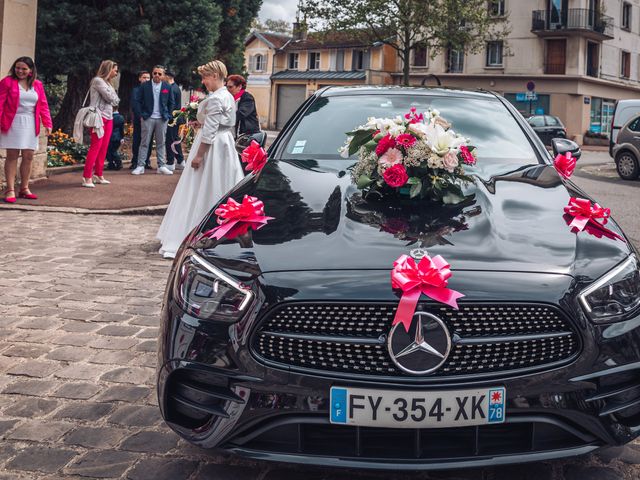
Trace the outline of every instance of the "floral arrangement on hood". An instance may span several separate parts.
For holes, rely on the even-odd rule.
[[[472,183],[473,179],[465,174],[464,165],[474,165],[477,160],[475,147],[471,146],[468,139],[456,133],[449,122],[440,116],[439,112],[434,109],[418,114],[414,107],[404,117],[387,118],[369,118],[366,124],[358,127],[350,133],[345,144],[340,150],[341,156],[346,157],[358,153],[358,162],[352,169],[352,177],[358,187],[367,193],[376,192],[383,195],[395,192],[406,193],[412,198],[428,199],[448,203],[458,203],[464,199],[461,183]]]

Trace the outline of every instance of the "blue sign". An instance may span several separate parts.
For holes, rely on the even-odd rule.
[[[544,115],[544,109],[540,107],[537,107],[535,110],[535,114],[538,115]]]
[[[537,94],[534,92],[522,92],[520,93],[516,93],[516,101],[520,102],[537,101],[538,99]]]

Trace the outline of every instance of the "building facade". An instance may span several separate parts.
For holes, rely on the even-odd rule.
[[[386,45],[364,43],[346,34],[334,34],[329,37],[311,33],[307,35],[303,32],[290,37],[277,48],[270,47],[265,40],[275,43],[269,34],[253,32],[245,43],[245,60],[249,74],[247,87],[256,98],[256,105],[261,123],[264,128],[282,128],[286,122],[301,103],[318,89],[332,85],[389,84],[393,83],[392,75],[397,69],[397,58],[394,50]],[[270,89],[267,94],[267,83]]]
[[[512,32],[504,40],[487,42],[484,50],[476,54],[446,50],[431,59],[428,50],[414,52],[411,68],[411,84],[434,84],[433,74],[446,86],[466,88],[482,88],[502,93],[525,116],[542,113],[558,116],[566,126],[568,137],[582,143],[585,136],[608,136],[615,101],[624,98],[640,98],[640,0],[500,0],[488,2],[488,7],[498,22],[508,20]],[[393,76],[399,84],[402,76],[398,73]],[[527,86],[535,88],[530,94]]]

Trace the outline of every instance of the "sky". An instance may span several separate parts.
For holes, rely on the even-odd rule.
[[[262,8],[259,13],[259,17],[261,21],[268,19],[272,19],[276,20],[280,19],[292,22],[294,21],[298,0],[263,0]]]

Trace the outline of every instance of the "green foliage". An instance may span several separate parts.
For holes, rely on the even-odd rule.
[[[263,24],[257,17],[251,22],[251,30],[255,30],[263,32],[279,33],[286,34],[292,34],[292,24],[285,20],[277,19],[279,20],[270,19],[266,19]]]
[[[36,42],[36,60],[39,71],[47,83],[60,75],[66,76],[67,91],[54,122],[66,131],[71,130],[75,113],[79,107],[89,82],[103,59],[113,59],[118,63],[124,79],[129,79],[141,69],[150,69],[153,65],[160,64],[170,67],[176,75],[176,82],[185,87],[200,87],[200,80],[195,71],[196,67],[218,57],[225,62],[230,72],[242,71],[244,60],[244,40],[253,19],[261,6],[262,0],[176,0],[169,2],[162,0],[141,0],[124,2],[104,0],[39,0]],[[124,93],[125,103],[128,94]]]
[[[302,11],[310,20],[311,25],[333,32],[351,31],[363,41],[384,43],[394,48],[403,63],[404,83],[408,85],[409,77],[410,52],[420,46],[426,46],[432,58],[447,48],[475,53],[483,49],[487,40],[497,40],[506,37],[510,30],[505,17],[492,18],[485,0],[308,0]]]
[[[217,52],[217,57],[225,63],[230,74],[233,73],[242,73],[244,70],[244,42],[250,30],[251,22],[256,16],[262,4],[262,0],[215,0],[215,3],[221,8],[223,20],[219,28],[219,40],[216,44]]]

